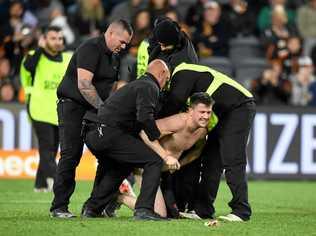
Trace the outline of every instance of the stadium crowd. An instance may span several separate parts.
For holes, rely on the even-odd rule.
[[[26,52],[36,46],[43,27],[54,25],[62,28],[65,36],[66,50],[74,50],[81,42],[87,38],[101,34],[108,22],[112,21],[120,17],[124,17],[132,23],[135,33],[133,38],[128,48],[125,52],[126,58],[136,58],[139,44],[151,33],[154,19],[160,15],[165,15],[178,22],[193,42],[201,61],[210,59],[208,65],[212,67],[212,60],[220,58],[227,64],[233,77],[244,84],[255,94],[258,105],[285,105],[316,106],[316,98],[315,66],[316,60],[316,0],[260,0],[256,1],[236,0],[220,0],[216,1],[202,0],[46,0],[39,1],[28,0],[1,0],[0,5],[0,102],[24,102],[24,95],[20,85],[19,72],[21,61]],[[243,64],[247,68],[259,66],[253,63],[247,64],[246,61],[254,61],[259,59],[264,62],[258,73],[248,73],[246,82],[244,74],[239,71]],[[241,51],[241,45],[252,50]],[[123,73],[128,81],[127,75]]]

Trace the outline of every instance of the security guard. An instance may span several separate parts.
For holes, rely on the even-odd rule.
[[[251,209],[248,200],[248,195],[246,175],[246,147],[249,134],[255,114],[255,102],[252,94],[241,85],[224,74],[208,67],[192,64],[183,63],[176,67],[173,72],[166,104],[164,105],[163,111],[166,116],[180,111],[185,105],[188,98],[195,92],[206,92],[211,95],[215,102],[213,110],[218,117],[218,125],[208,134],[208,140],[202,155],[202,173],[201,180],[198,186],[198,191],[195,197],[194,209],[199,216],[203,218],[213,218],[215,211],[213,205],[218,189],[221,175],[224,168],[227,183],[232,193],[233,197],[229,204],[232,209],[232,213],[226,216],[222,216],[223,219],[231,221],[244,221],[250,219]]]
[[[149,38],[144,40],[140,45],[137,56],[137,78],[146,71],[147,64],[154,59],[158,58],[168,62],[169,67],[172,73],[176,66],[183,62],[190,63],[198,63],[198,58],[192,42],[188,37],[185,32],[181,31],[180,26],[169,18],[162,16],[155,19],[153,34]],[[170,216],[177,217],[178,213],[171,213],[178,211],[174,207],[172,194],[165,194],[165,196],[171,196],[166,198],[166,204],[168,209],[168,213]],[[164,182],[172,182],[170,173],[165,173],[162,177]],[[160,106],[167,101],[163,92],[160,97]],[[163,118],[167,116],[160,112],[160,107],[156,118]],[[164,183],[163,186],[167,186]]]
[[[91,110],[96,111],[107,97],[113,88],[113,84],[118,80],[118,74],[120,62],[118,54],[121,50],[126,48],[132,38],[133,32],[132,28],[129,23],[123,20],[119,20],[111,23],[104,34],[98,37],[92,38],[86,41],[78,47],[72,57],[63,79],[58,88],[57,93],[59,100],[57,107],[61,148],[61,158],[58,164],[56,179],[54,183],[54,197],[50,211],[52,217],[65,218],[75,217],[68,209],[69,200],[75,188],[75,170],[80,161],[83,149],[83,141],[81,134],[82,119],[87,110]]]
[[[149,38],[144,40],[140,45],[137,56],[137,77],[138,77],[145,73],[147,66],[148,62],[150,62],[154,59],[161,59],[169,63],[168,65],[172,72],[174,68],[178,65],[183,62],[190,63],[197,63],[198,59],[197,54],[191,41],[185,33],[181,31],[180,27],[177,23],[166,17],[161,17],[156,19],[154,26],[153,34]]]
[[[22,62],[20,71],[21,77],[21,82],[25,92],[28,113],[38,139],[40,160],[36,175],[35,184],[35,191],[52,191],[53,183],[56,171],[56,162],[55,160],[59,144],[56,105],[57,101],[56,90],[65,72],[71,57],[71,53],[63,52],[64,46],[63,34],[60,27],[50,26],[45,31],[39,42],[39,47],[35,50],[28,53]]]
[[[155,198],[160,181],[160,174],[163,162],[172,170],[178,169],[180,165],[176,158],[166,152],[161,146],[158,140],[161,134],[155,123],[154,116],[158,102],[159,92],[170,77],[170,72],[166,64],[161,60],[157,59],[152,61],[148,66],[147,73],[140,78],[126,85],[111,95],[100,108],[98,112],[98,122],[88,119],[87,130],[85,137],[85,141],[88,147],[99,160],[99,165],[105,169],[102,177],[95,180],[94,188],[90,197],[84,205],[82,213],[82,217],[97,217],[102,216],[102,212],[104,208],[109,202],[118,189],[123,180],[128,176],[134,167],[144,168],[143,179],[139,197],[136,203],[134,217],[138,220],[163,220],[166,218],[161,217],[153,211]],[[142,140],[137,137],[139,133]]]

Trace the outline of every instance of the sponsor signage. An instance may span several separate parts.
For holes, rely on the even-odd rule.
[[[248,152],[248,163],[247,170],[250,178],[257,179],[316,179],[316,108],[294,107],[258,107],[251,134],[249,139]],[[1,103],[0,108],[0,178],[34,178],[38,161],[38,155],[36,150],[37,144],[24,106],[20,105],[12,104],[5,105]],[[77,178],[82,179],[91,179],[95,176],[96,159],[87,151],[86,151],[77,171]]]

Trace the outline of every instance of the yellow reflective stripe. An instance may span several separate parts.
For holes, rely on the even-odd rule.
[[[150,43],[145,40],[143,40],[140,45],[138,49],[137,58],[137,79],[141,77],[146,72],[149,58],[148,50],[149,44]]]
[[[213,74],[214,78],[219,78],[222,82],[230,85],[235,88],[241,92],[247,97],[253,97],[253,96],[249,91],[236,81],[230,78],[224,74],[214,70],[214,69],[209,68],[211,74]],[[215,91],[214,89],[213,93]],[[211,85],[212,87],[212,84]]]
[[[31,50],[26,53],[31,56],[34,55],[35,51],[36,50]]]
[[[212,95],[223,83],[223,81],[222,81],[218,79],[219,80],[214,79],[208,88],[206,92],[208,94],[211,96],[212,96]]]
[[[216,126],[218,122],[218,118],[216,114],[213,112],[215,111],[213,111],[210,118],[207,129],[209,130],[207,131],[210,131]]]
[[[174,70],[172,74],[173,77],[178,71],[185,70],[191,70],[199,72],[209,72],[209,68],[208,67],[195,64],[192,64],[182,63],[178,65]]]
[[[211,96],[223,83],[228,84],[233,87],[240,91],[242,93],[247,97],[253,97],[253,96],[249,91],[236,81],[230,78],[226,75],[222,73],[210,68],[206,66],[199,65],[193,64],[182,63],[176,67],[172,75],[173,76],[178,72],[182,70],[189,70],[199,72],[208,72],[213,75],[214,78],[207,90],[207,93]]]

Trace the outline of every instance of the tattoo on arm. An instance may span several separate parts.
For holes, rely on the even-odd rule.
[[[102,101],[97,92],[95,87],[92,84],[90,80],[82,79],[78,79],[78,86],[79,90],[82,95],[91,105],[97,109],[98,109],[103,102]]]

